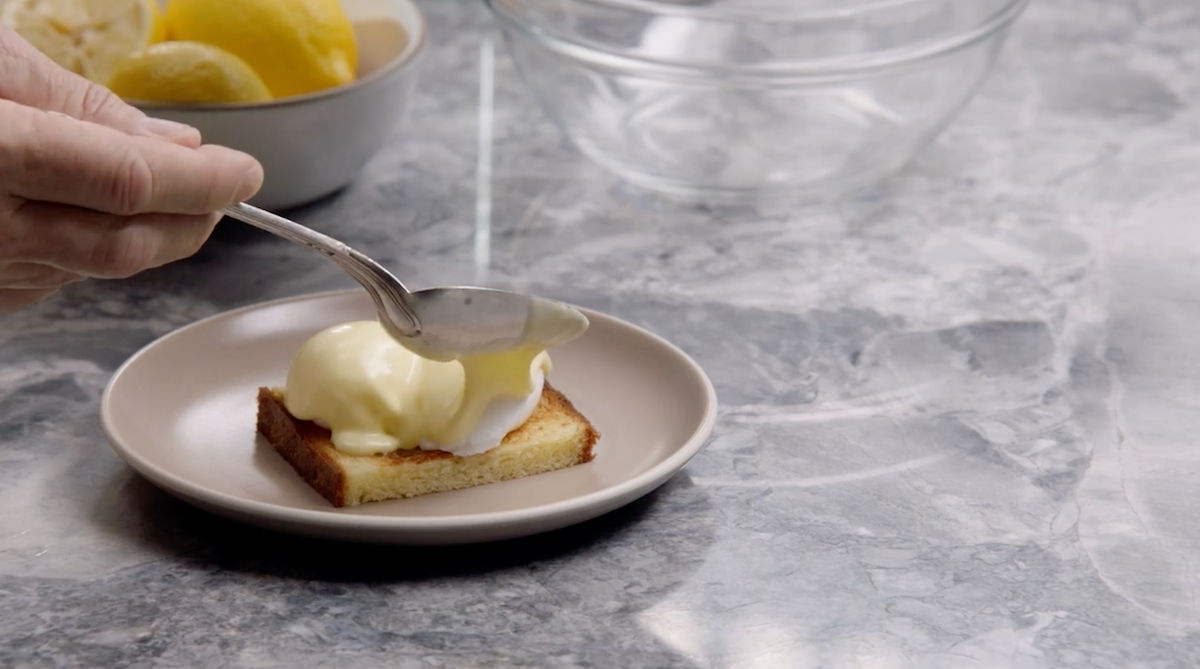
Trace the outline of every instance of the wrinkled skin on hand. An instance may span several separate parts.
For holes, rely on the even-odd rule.
[[[0,24],[0,313],[18,309],[49,297],[63,286],[89,278],[117,279],[193,255],[207,239],[225,206],[250,198],[262,186],[262,167],[250,156],[227,148],[202,144],[199,132],[187,126],[150,118],[104,89],[56,65],[17,35]]]

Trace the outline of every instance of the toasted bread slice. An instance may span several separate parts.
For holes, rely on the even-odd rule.
[[[410,497],[465,488],[544,473],[591,461],[599,433],[563,395],[546,383],[538,405],[526,423],[508,434],[499,446],[483,453],[459,457],[443,451],[401,450],[382,455],[354,456],[339,452],[332,443],[330,432],[313,422],[296,419],[286,409],[280,396],[269,388],[260,388],[258,394],[257,430],[309,485],[336,507],[354,506],[369,502]]]

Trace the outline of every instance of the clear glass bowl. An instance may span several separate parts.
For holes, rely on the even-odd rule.
[[[633,184],[697,200],[726,203],[825,195],[869,183],[900,168],[947,125],[985,79],[1010,27],[1029,0],[486,0],[499,21],[518,72],[553,119],[586,156]]]

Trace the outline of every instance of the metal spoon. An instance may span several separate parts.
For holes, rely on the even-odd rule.
[[[500,352],[530,346],[549,347],[574,339],[586,330],[589,322],[582,313],[562,303],[528,295],[477,287],[442,287],[410,291],[393,275],[372,259],[341,242],[290,220],[244,203],[239,203],[224,209],[225,215],[284,238],[307,246],[329,257],[366,289],[375,303],[380,322],[393,338],[414,352],[430,359],[446,361],[465,355]]]

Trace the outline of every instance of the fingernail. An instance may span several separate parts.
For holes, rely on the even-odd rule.
[[[198,134],[198,130],[191,126],[166,119],[151,117],[145,117],[139,121],[140,129],[147,134],[171,141],[175,141],[192,134]]]
[[[247,200],[257,193],[260,189],[262,185],[264,177],[263,170],[256,161],[255,164],[244,173],[238,185],[236,199],[240,202]]]

